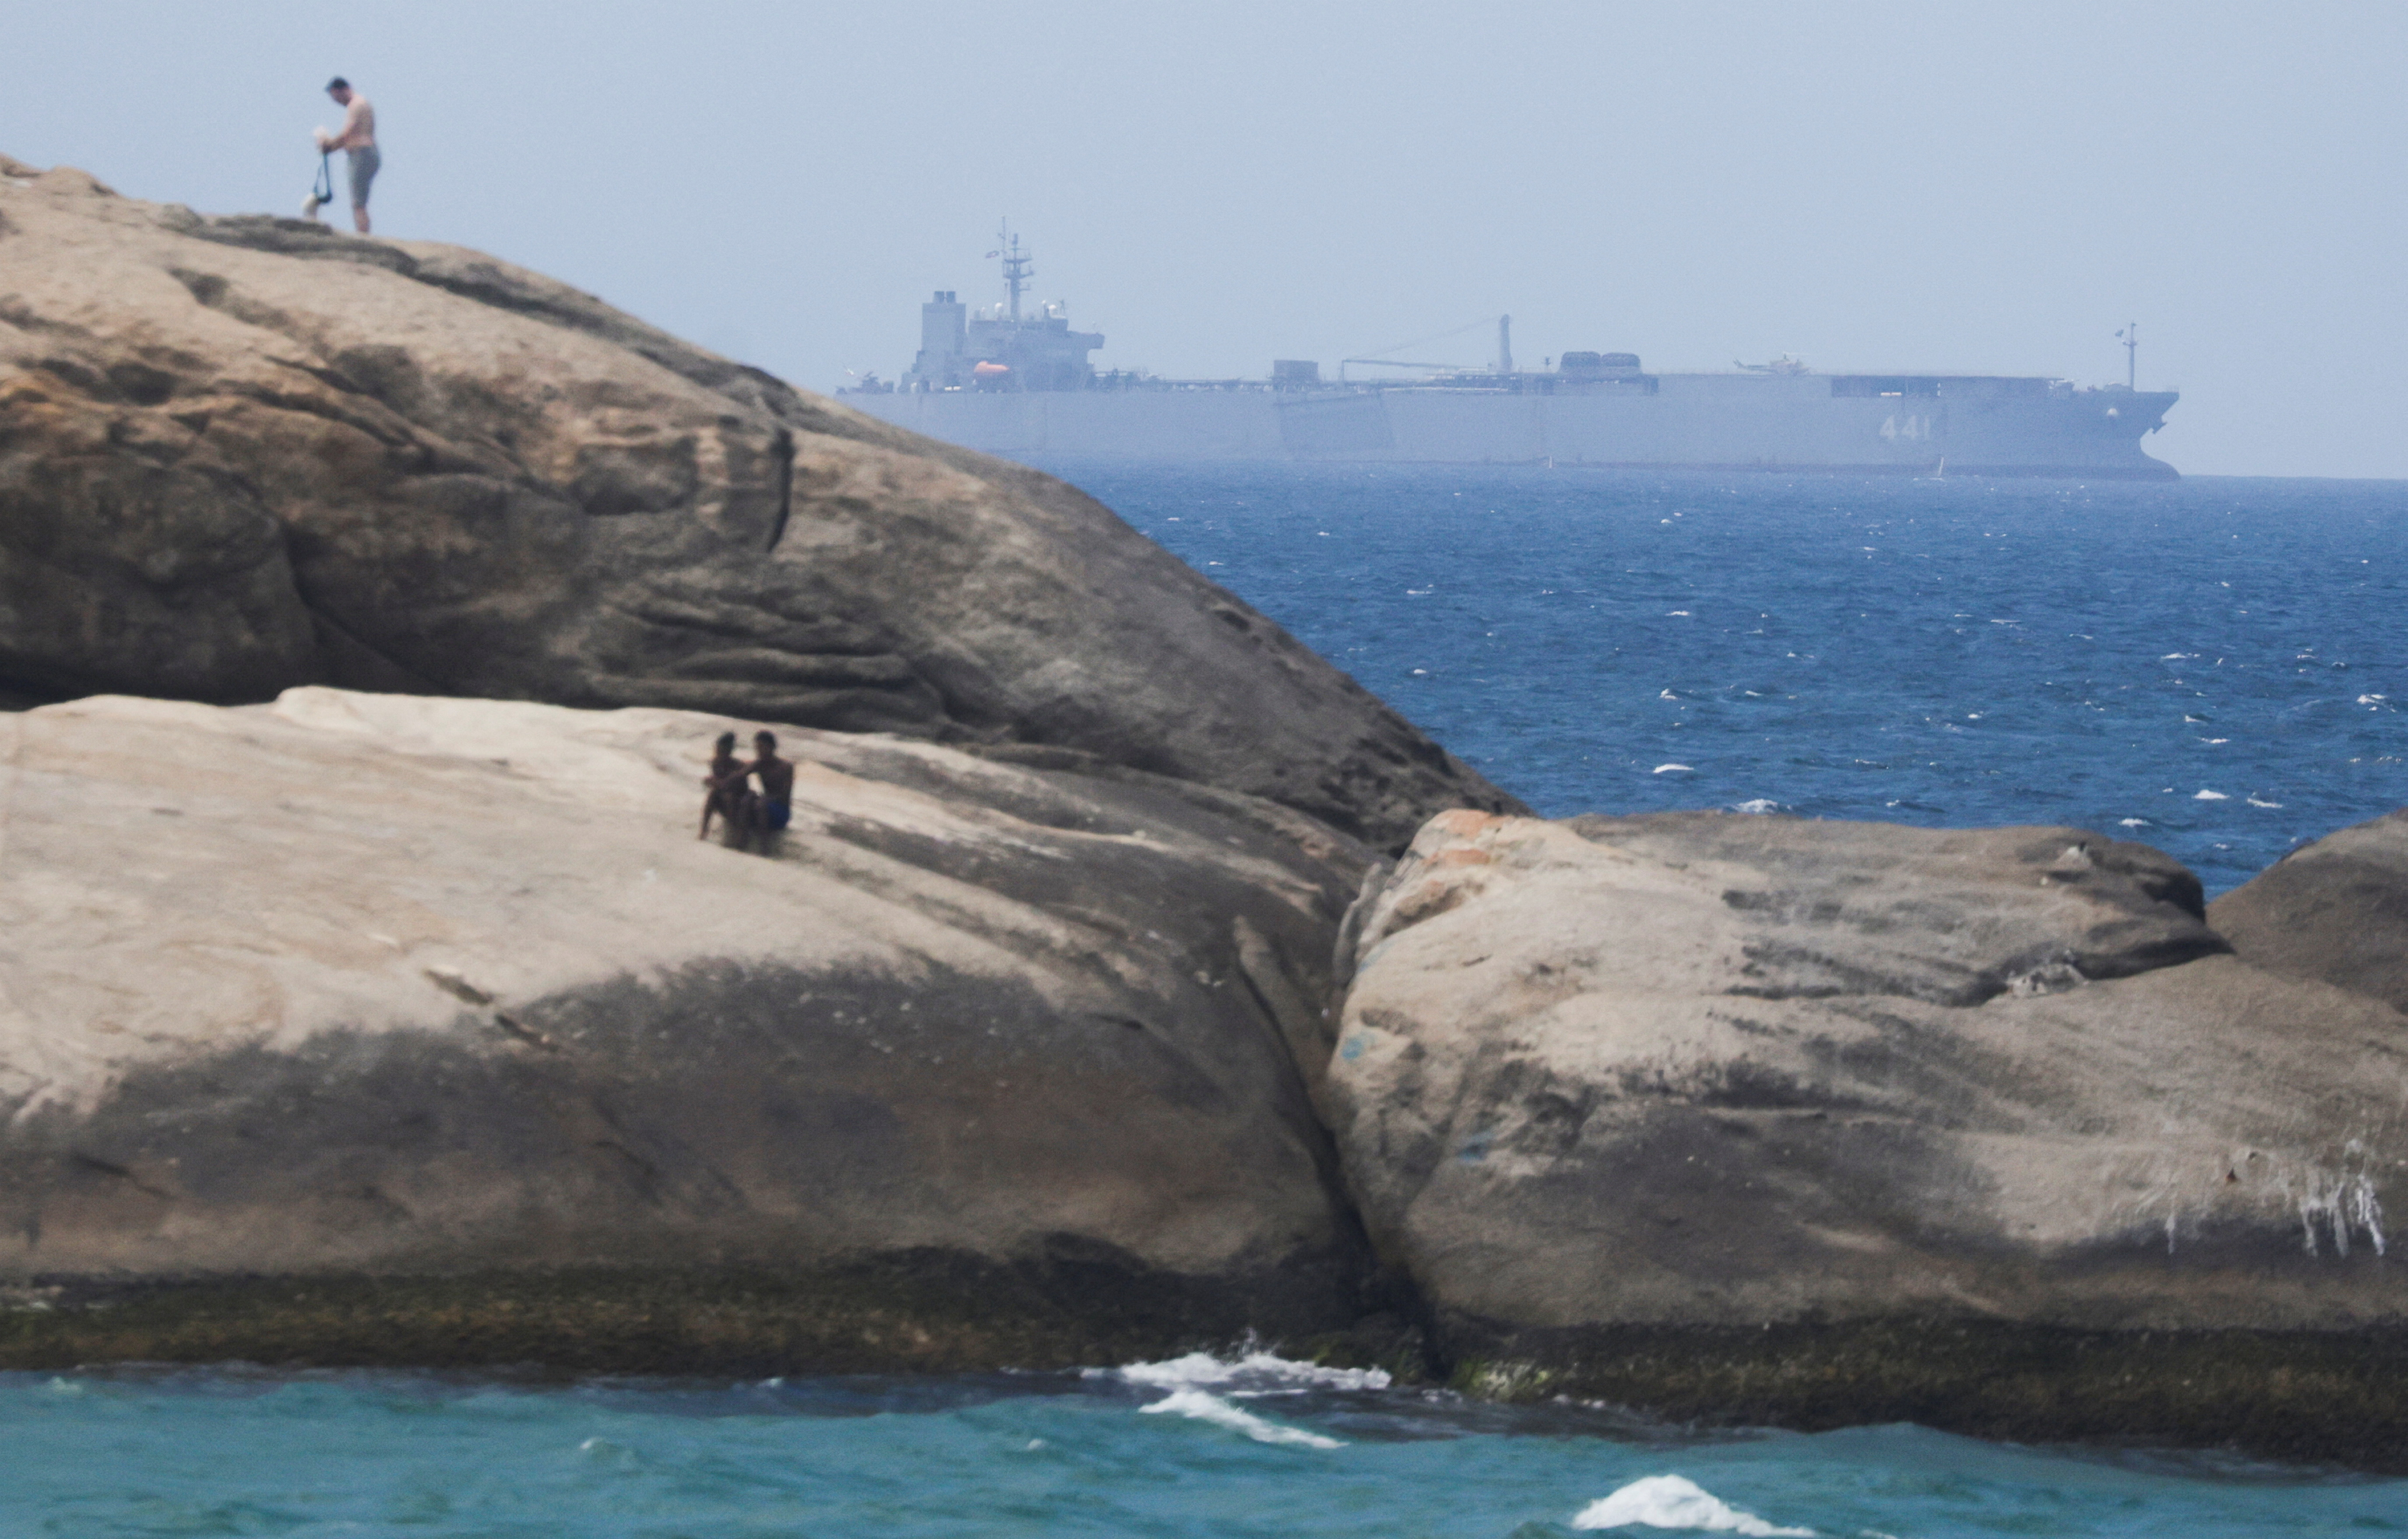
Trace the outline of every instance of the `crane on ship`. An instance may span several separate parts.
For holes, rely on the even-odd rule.
[[[1382,350],[1379,354],[1344,358],[1340,361],[1340,381],[1345,383],[1347,367],[1355,366],[1421,369],[1440,373],[1481,373],[1480,366],[1400,360],[1392,354],[1495,325],[1498,330],[1499,352],[1496,372],[1506,375],[1513,372],[1510,343],[1510,316],[1479,319],[1451,329]]]

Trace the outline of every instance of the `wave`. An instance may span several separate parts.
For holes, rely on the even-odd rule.
[[[1813,1529],[1776,1526],[1748,1512],[1728,1505],[1683,1476],[1669,1474],[1641,1477],[1592,1503],[1571,1520],[1574,1530],[1603,1530],[1637,1526],[1737,1533],[1756,1539],[1813,1539]]]
[[[1361,1392],[1387,1389],[1392,1376],[1384,1370],[1327,1367],[1283,1358],[1266,1350],[1247,1348],[1224,1357],[1199,1351],[1174,1359],[1083,1371],[1088,1379],[1116,1379],[1137,1388],[1169,1391],[1162,1398],[1140,1407],[1140,1413],[1178,1415],[1234,1431],[1267,1445],[1332,1449],[1346,1446],[1340,1440],[1268,1420],[1231,1402],[1324,1391]]]
[[[1086,1369],[1086,1377],[1115,1377],[1139,1386],[1168,1388],[1217,1388],[1232,1387],[1241,1396],[1315,1388],[1354,1391],[1385,1389],[1391,1386],[1391,1375],[1383,1370],[1334,1368],[1285,1359],[1268,1351],[1254,1350],[1226,1359],[1202,1351],[1162,1361],[1130,1364],[1115,1369]]]
[[[1345,1446],[1341,1441],[1300,1429],[1271,1422],[1200,1388],[1178,1388],[1161,1400],[1139,1408],[1141,1414],[1176,1414],[1240,1432],[1259,1443],[1331,1449]]]

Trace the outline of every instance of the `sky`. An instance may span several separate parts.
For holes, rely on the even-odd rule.
[[[1525,367],[1570,349],[1638,352],[1651,369],[1723,368],[1787,352],[1826,370],[2042,374],[2098,384],[2125,377],[2117,329],[2140,323],[2139,383],[2185,395],[2148,450],[2190,473],[2408,478],[2407,5],[1900,0],[1799,4],[1054,0],[807,4],[745,0],[199,5],[85,0],[11,8],[0,54],[0,152],[87,169],[124,194],[218,212],[297,212],[317,165],[308,132],[340,116],[319,88],[341,72],[375,101],[385,164],[374,198],[379,234],[467,244],[560,277],[653,323],[815,390],[909,367],[922,302],[941,287],[977,304],[1000,296],[993,233],[1007,217],[1036,254],[1035,293],[1109,338],[1096,363],[1181,377],[1263,376],[1274,356],[1335,361],[1469,326],[1419,351],[1438,362],[1486,363],[1503,312]]]

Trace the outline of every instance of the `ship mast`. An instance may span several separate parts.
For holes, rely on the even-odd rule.
[[[1032,255],[1023,253],[1019,237],[1010,233],[1006,220],[999,224],[997,250],[988,254],[1001,259],[1010,302],[1009,310],[1010,321],[1016,324],[1021,320],[1021,298],[1034,274]]]
[[[2137,321],[2128,323],[2128,327],[2115,333],[2128,351],[2128,390],[2137,391]]]

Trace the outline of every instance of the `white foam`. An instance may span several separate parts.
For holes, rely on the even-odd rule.
[[[1575,1530],[1602,1530],[1635,1526],[1738,1533],[1758,1539],[1790,1535],[1790,1539],[1813,1539],[1812,1529],[1776,1526],[1750,1513],[1729,1506],[1683,1476],[1670,1474],[1647,1476],[1628,1484],[1593,1503],[1571,1520]]]
[[[2202,789],[2195,794],[2193,799],[2200,800],[2217,800],[2229,799],[2226,794],[2208,789]]]
[[[1692,767],[1677,763],[1668,763],[1656,766],[1651,773],[1659,774],[1670,772],[1694,772]]]
[[[1333,1368],[1282,1358],[1271,1352],[1255,1350],[1228,1359],[1199,1352],[1163,1361],[1131,1364],[1116,1369],[1087,1369],[1089,1377],[1116,1376],[1133,1384],[1165,1388],[1218,1388],[1240,1385],[1254,1392],[1320,1388],[1360,1391],[1389,1388],[1392,1379],[1385,1370]]]
[[[2120,826],[2128,827],[2139,827],[2150,826],[2149,820],[2137,817],[2128,817],[2118,821]]]
[[[605,1437],[588,1437],[578,1445],[578,1452],[595,1462],[624,1469],[641,1463],[640,1456],[631,1447]]]
[[[1161,1400],[1140,1408],[1141,1414],[1176,1414],[1240,1432],[1264,1444],[1333,1449],[1345,1446],[1340,1441],[1303,1430],[1272,1423],[1199,1388],[1180,1388]]]
[[[1758,797],[1734,805],[1732,810],[1739,813],[1752,815],[1769,815],[1781,811],[1781,804],[1770,798]]]
[[[2263,799],[2254,796],[2250,796],[2246,798],[2248,805],[2263,809],[2278,810],[2285,805],[2277,801]]]

